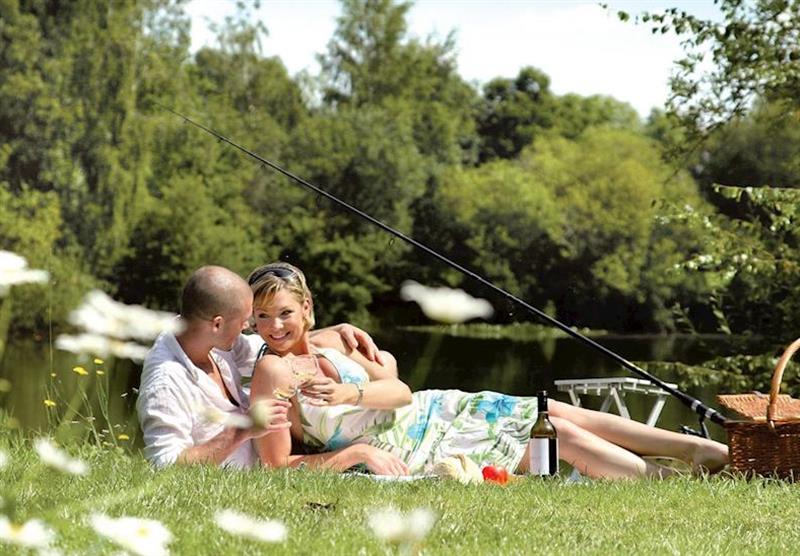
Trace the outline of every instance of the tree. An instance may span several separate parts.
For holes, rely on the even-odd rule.
[[[521,69],[515,79],[497,78],[484,85],[482,102],[477,116],[480,141],[479,161],[483,162],[497,158],[511,159],[517,156],[524,147],[532,142],[537,132],[552,127],[555,122],[553,111],[555,102],[552,94],[549,89],[550,79],[544,73],[532,67],[526,67]]]
[[[724,21],[703,20],[674,7],[662,13],[643,13],[634,20],[649,25],[654,33],[674,32],[683,38],[685,57],[676,62],[676,69],[671,79],[671,95],[668,100],[669,111],[679,117],[693,136],[693,142],[700,140],[710,131],[734,118],[745,115],[758,99],[770,101],[786,100],[788,110],[797,109],[800,89],[800,42],[797,37],[800,26],[800,3],[796,0],[760,0],[753,2],[742,0],[717,0]],[[621,20],[631,17],[625,12],[617,12]]]

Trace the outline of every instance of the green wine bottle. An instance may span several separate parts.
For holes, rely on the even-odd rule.
[[[558,441],[557,431],[549,419],[547,391],[539,391],[538,396],[538,416],[530,434],[530,450],[529,473],[535,476],[553,476],[558,474],[559,466]]]

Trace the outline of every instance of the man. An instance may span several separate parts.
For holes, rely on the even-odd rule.
[[[144,363],[137,405],[138,416],[144,437],[146,458],[157,467],[178,463],[211,462],[245,469],[257,463],[258,458],[251,443],[251,439],[291,426],[286,416],[290,403],[282,400],[266,400],[266,413],[270,418],[267,427],[245,429],[229,427],[203,418],[202,413],[207,410],[235,414],[247,414],[249,401],[241,383],[242,374],[250,374],[263,341],[257,336],[246,336],[241,333],[248,328],[252,312],[252,293],[249,286],[240,276],[225,268],[217,266],[204,266],[193,273],[183,289],[180,318],[185,328],[179,334],[163,333],[156,340]],[[321,331],[317,334],[340,334],[348,345],[361,348],[370,359],[377,358],[377,350],[368,334],[348,324]]]

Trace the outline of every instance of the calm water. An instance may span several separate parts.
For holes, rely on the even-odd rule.
[[[415,390],[429,388],[456,388],[468,391],[493,390],[518,395],[533,395],[541,388],[549,390],[557,400],[568,401],[566,393],[555,392],[553,381],[560,379],[632,375],[609,359],[570,339],[555,339],[533,342],[487,339],[469,339],[409,331],[397,331],[391,334],[379,333],[375,337],[380,346],[396,354],[402,378]],[[47,429],[52,421],[66,421],[74,421],[73,427],[84,427],[81,420],[91,414],[100,419],[106,406],[114,432],[128,434],[133,440],[139,437],[133,410],[140,367],[125,361],[96,363],[91,360],[79,361],[70,354],[50,350],[46,342],[17,341],[8,346],[0,368],[0,376],[12,382],[11,392],[0,394],[0,405],[26,429]],[[690,364],[701,362],[715,356],[739,353],[762,353],[775,347],[761,340],[724,337],[643,336],[639,337],[605,337],[596,339],[599,343],[632,361],[679,361]],[[674,430],[681,424],[696,426],[696,418],[676,400],[669,398],[658,425]],[[626,400],[633,417],[644,420],[654,399],[631,393]],[[713,405],[717,392],[708,387],[689,390],[690,394]],[[601,400],[594,397],[584,397],[584,406],[598,408]],[[710,424],[713,437],[724,438],[724,431]],[[81,364],[89,374],[80,376],[71,369]],[[43,404],[45,399],[56,401],[56,408],[49,408]],[[66,408],[80,408],[84,406],[77,415]],[[92,408],[91,413],[85,410],[87,399]],[[669,382],[673,377],[661,376]]]

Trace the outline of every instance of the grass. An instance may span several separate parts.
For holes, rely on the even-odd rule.
[[[89,475],[75,478],[44,468],[26,443],[5,447],[10,462],[0,473],[0,483],[5,499],[16,498],[17,522],[39,516],[58,532],[58,548],[68,554],[111,554],[117,549],[96,536],[84,521],[91,512],[152,518],[163,521],[176,537],[170,546],[173,554],[231,554],[267,552],[277,554],[380,554],[390,552],[366,527],[369,511],[390,505],[406,511],[424,505],[439,514],[439,520],[422,548],[424,554],[527,554],[537,552],[552,554],[704,554],[708,553],[769,554],[793,553],[800,544],[800,491],[795,485],[769,480],[747,481],[728,477],[696,478],[683,477],[660,482],[653,481],[576,483],[523,479],[504,487],[492,484],[466,486],[451,482],[426,480],[409,483],[383,483],[367,478],[298,470],[236,472],[207,466],[177,467],[155,472],[139,457],[86,446],[76,452],[92,466]],[[233,508],[259,518],[284,520],[290,532],[287,542],[276,545],[262,545],[224,533],[212,521],[216,509]],[[0,543],[0,554],[18,554],[18,550]]]

